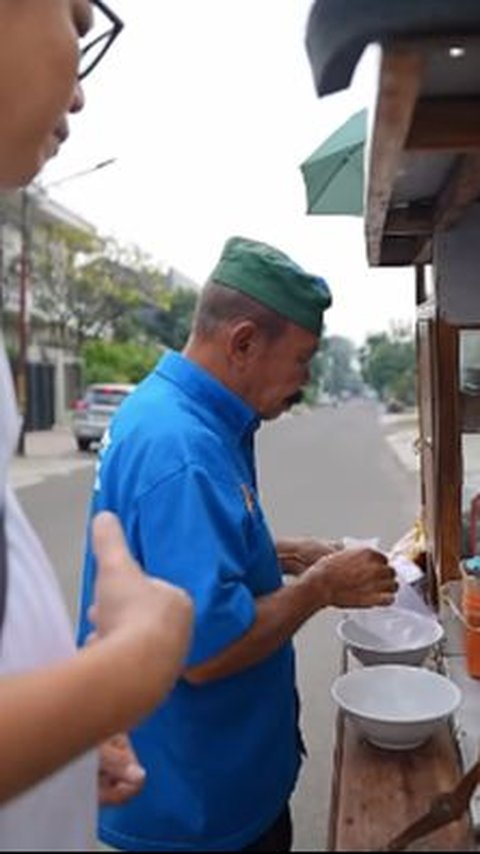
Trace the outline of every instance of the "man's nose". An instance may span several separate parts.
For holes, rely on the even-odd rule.
[[[85,97],[82,85],[77,80],[74,90],[72,99],[69,108],[69,113],[76,113],[80,112],[83,108],[85,104]]]

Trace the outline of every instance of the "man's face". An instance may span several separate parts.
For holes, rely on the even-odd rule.
[[[293,323],[289,323],[285,333],[271,341],[264,337],[256,362],[252,365],[248,400],[262,418],[266,420],[274,419],[287,410],[299,399],[299,392],[308,383],[310,376],[310,362],[318,348],[319,341],[317,336]]]
[[[67,113],[79,111],[83,105],[83,94],[77,80],[79,53],[79,39],[89,31],[93,21],[93,11],[89,0],[0,0],[0,187],[6,188],[24,185],[41,169],[47,159],[55,155],[60,145],[68,136]]]

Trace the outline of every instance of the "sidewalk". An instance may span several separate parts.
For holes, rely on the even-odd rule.
[[[415,443],[420,434],[416,411],[411,412],[397,415],[383,414],[380,419],[386,438],[402,464],[410,471],[418,473],[420,466],[420,457],[415,448]],[[480,433],[464,433],[462,437],[462,456],[464,497],[468,502],[473,495],[480,493]]]
[[[415,443],[419,436],[418,413],[414,410],[406,413],[396,414],[383,414],[380,418],[380,422],[385,431],[386,438],[402,465],[409,471],[414,472],[418,472],[420,468],[420,459],[418,454],[415,449]]]
[[[25,443],[25,457],[15,455],[10,468],[10,482],[16,490],[42,482],[48,475],[65,475],[75,470],[85,468],[94,464],[97,456],[93,453],[82,453],[77,450],[76,444],[70,427],[56,425],[52,430],[27,432]],[[387,439],[402,465],[410,471],[415,472],[419,471],[419,457],[414,448],[414,443],[418,436],[417,413],[413,412],[398,414],[383,414],[380,419]]]
[[[47,476],[58,475],[67,475],[73,471],[91,466],[96,458],[94,454],[83,454],[78,451],[70,426],[56,426],[51,430],[27,432],[25,438],[25,456],[16,455],[12,461],[10,468],[10,482],[15,489],[19,489],[34,485],[43,481]]]

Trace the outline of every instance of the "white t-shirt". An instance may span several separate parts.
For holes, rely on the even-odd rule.
[[[7,468],[17,442],[19,422],[8,364],[0,339],[0,501],[5,501],[8,577],[6,615],[0,641],[0,700],[1,701],[1,675],[25,671],[70,657],[75,651],[71,627],[56,578],[42,547],[11,489],[6,484]],[[96,815],[96,756],[90,753],[0,808],[0,850],[28,851],[59,850],[93,850]]]

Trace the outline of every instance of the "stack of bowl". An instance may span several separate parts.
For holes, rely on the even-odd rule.
[[[443,628],[435,618],[397,607],[392,606],[387,608],[376,608],[348,613],[337,626],[337,632],[344,645],[364,667],[353,669],[336,679],[332,687],[333,698],[365,739],[379,747],[396,750],[410,749],[423,743],[450,717],[460,704],[461,693],[458,687],[447,677],[421,666],[433,648],[443,638]]]

